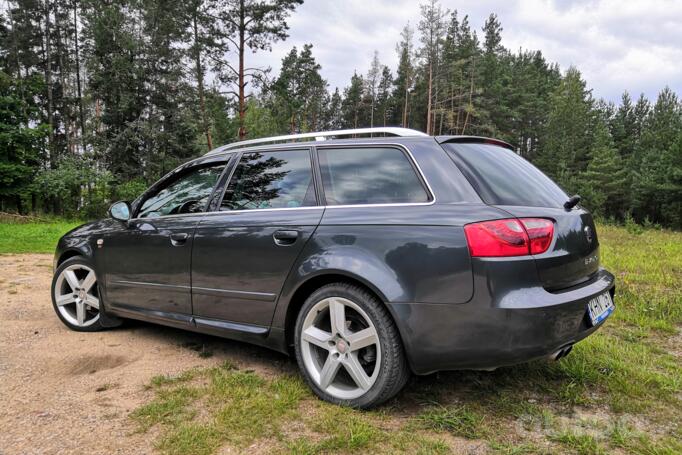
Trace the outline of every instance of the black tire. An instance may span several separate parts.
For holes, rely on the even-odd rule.
[[[307,383],[316,395],[326,401],[336,404],[361,409],[371,408],[385,402],[395,396],[404,386],[410,377],[410,372],[399,333],[396,326],[385,305],[363,287],[352,284],[340,282],[326,285],[318,289],[307,298],[298,315],[295,328],[295,352],[298,365]],[[302,357],[301,336],[303,326],[306,316],[316,303],[330,297],[342,297],[355,303],[368,315],[376,329],[381,349],[381,359],[379,372],[376,380],[369,390],[359,397],[354,399],[341,399],[333,396],[322,390],[307,371]]]
[[[83,256],[76,256],[68,259],[61,264],[54,272],[51,288],[51,296],[54,311],[63,324],[73,331],[84,332],[94,332],[102,330],[109,327],[120,325],[121,321],[116,318],[108,317],[104,314],[103,307],[103,303],[101,297],[99,299],[100,303],[99,318],[90,325],[84,326],[75,325],[65,318],[63,314],[59,311],[55,296],[55,288],[59,277],[65,269],[75,265],[83,265],[91,269],[96,273],[94,264]],[[97,295],[102,296],[97,288]],[[94,286],[98,286],[97,282]]]

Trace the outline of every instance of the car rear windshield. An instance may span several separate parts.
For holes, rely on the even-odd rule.
[[[496,145],[481,143],[445,143],[443,146],[478,193],[485,203],[492,205],[526,206],[537,207],[554,207],[561,208],[568,198],[565,192],[548,177],[533,165],[509,149]]]

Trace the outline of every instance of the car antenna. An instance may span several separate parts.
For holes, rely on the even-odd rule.
[[[581,200],[581,196],[576,194],[576,195],[571,196],[569,200],[564,203],[564,207],[566,210],[570,210],[578,204]]]

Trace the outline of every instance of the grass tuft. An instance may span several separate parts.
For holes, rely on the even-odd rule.
[[[586,434],[581,434],[571,430],[567,430],[551,435],[550,440],[557,442],[578,455],[602,455],[607,453],[604,448],[594,436]]]
[[[421,423],[424,428],[440,431],[448,431],[454,435],[470,439],[476,439],[484,437],[487,433],[487,429],[484,423],[485,418],[481,415],[465,406],[456,406],[446,407],[440,406],[430,408],[418,415],[417,420]]]

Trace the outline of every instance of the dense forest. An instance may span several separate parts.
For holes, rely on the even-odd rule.
[[[519,154],[536,164],[571,193],[583,195],[584,205],[601,217],[682,228],[682,102],[674,92],[664,87],[654,101],[624,93],[618,105],[594,98],[577,68],[561,69],[537,51],[506,49],[502,42],[502,23],[491,13],[481,31],[472,28],[468,17],[446,9],[436,0],[426,0],[414,22],[406,24],[396,40],[397,68],[382,64],[376,52],[369,68],[356,70],[346,87],[332,88],[325,80],[312,43],[290,49],[277,69],[253,67],[248,61],[254,52],[269,52],[273,43],[287,40],[288,20],[303,0],[7,0],[0,9],[0,211],[46,213],[87,218],[102,215],[112,200],[134,198],[149,184],[180,163],[224,143],[276,134],[373,126],[404,126],[435,134],[491,135],[509,142]]]

